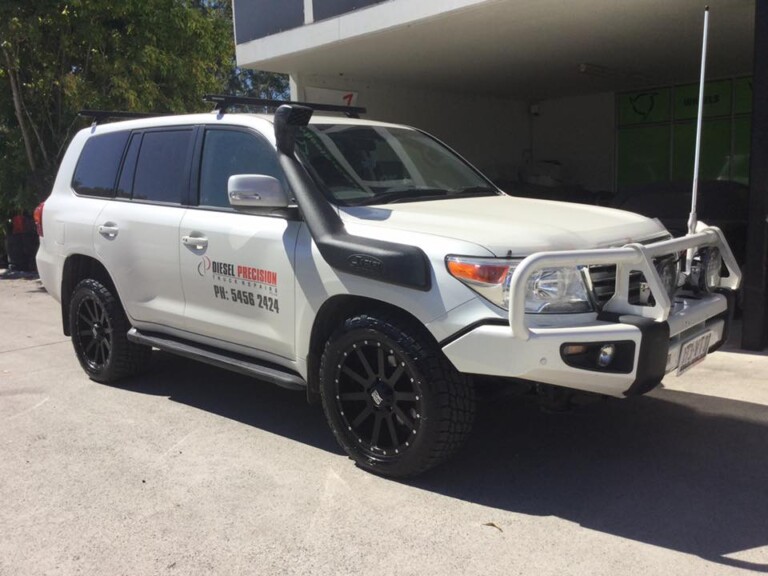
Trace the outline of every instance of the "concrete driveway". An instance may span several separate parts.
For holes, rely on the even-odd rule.
[[[110,387],[87,380],[60,328],[59,307],[34,280],[0,280],[0,575],[77,574],[109,575],[184,574],[364,574],[509,575],[739,574],[768,571],[768,356],[719,351],[695,370],[643,398],[589,404],[567,415],[548,415],[520,399],[501,397],[480,404],[477,428],[468,446],[452,462],[412,482],[393,482],[359,471],[338,449],[318,407],[308,406],[301,395],[165,354],[156,354],[151,375]]]

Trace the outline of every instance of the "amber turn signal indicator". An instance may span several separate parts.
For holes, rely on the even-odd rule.
[[[504,278],[509,270],[509,266],[498,265],[494,264],[480,264],[473,262],[468,262],[457,260],[448,260],[447,265],[450,273],[455,277],[464,280],[487,284],[499,284]]]

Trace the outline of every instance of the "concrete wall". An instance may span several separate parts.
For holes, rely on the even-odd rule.
[[[538,102],[538,116],[532,116],[532,153],[534,161],[559,161],[563,166],[565,176],[570,183],[578,184],[589,190],[614,190],[615,110],[615,96],[612,92]]]
[[[368,108],[366,118],[407,124],[426,130],[456,150],[491,178],[511,179],[516,175],[525,151],[530,147],[530,127],[527,103],[488,97],[404,88],[381,84],[336,78],[310,76],[292,77],[291,98],[301,100],[305,98],[304,87],[313,87],[357,92],[357,105]]]
[[[429,132],[447,143],[492,178],[504,181],[516,180],[519,170],[530,155],[533,161],[558,161],[563,165],[564,184],[580,185],[592,191],[614,190],[615,95],[607,93],[548,100],[537,103],[538,115],[530,115],[530,103],[490,97],[407,88],[348,79],[314,76],[292,76],[292,99],[305,100],[304,87],[326,88],[357,93],[357,105],[368,108],[367,118],[413,125]]]

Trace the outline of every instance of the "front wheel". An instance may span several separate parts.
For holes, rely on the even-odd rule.
[[[382,316],[360,315],[346,320],[327,342],[320,365],[320,382],[323,405],[328,422],[339,444],[360,467],[375,473],[395,477],[413,476],[441,463],[454,453],[464,442],[472,428],[475,406],[474,390],[469,379],[457,372],[430,337],[420,326],[404,319]]]
[[[80,364],[91,379],[98,382],[109,383],[141,371],[148,365],[151,355],[151,347],[136,344],[127,340],[127,333],[130,328],[130,324],[118,299],[106,286],[94,279],[84,279],[76,286],[69,306],[69,323],[72,342]]]

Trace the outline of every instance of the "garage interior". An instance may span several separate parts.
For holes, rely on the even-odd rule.
[[[239,66],[290,74],[292,99],[365,106],[369,118],[415,125],[445,141],[511,194],[617,206],[659,217],[676,233],[684,233],[690,202],[704,6],[695,0],[646,0],[631,2],[592,0],[570,3],[557,0],[290,0],[235,0],[235,33]],[[768,96],[768,3],[758,0],[715,0],[711,1],[700,181],[700,218],[723,227],[744,269],[742,348],[762,351],[768,339],[766,280],[768,276]]]

